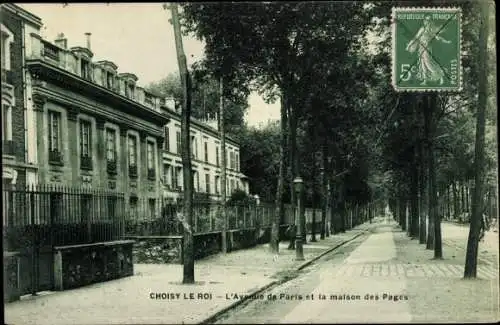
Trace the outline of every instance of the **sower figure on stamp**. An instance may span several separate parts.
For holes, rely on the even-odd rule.
[[[432,23],[431,16],[426,16],[423,21],[423,25],[418,31],[413,39],[406,45],[406,50],[412,53],[417,51],[418,55],[417,67],[418,71],[417,78],[422,81],[421,85],[426,85],[428,80],[434,82],[438,81],[441,86],[444,82],[445,73],[443,69],[435,59],[432,54],[431,42],[435,39],[447,44],[451,44],[451,41],[447,40],[440,36],[440,27]]]

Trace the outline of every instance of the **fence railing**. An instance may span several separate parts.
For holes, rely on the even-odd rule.
[[[151,199],[139,198],[133,207],[127,209],[125,224],[125,230],[126,234],[131,236],[168,235],[181,235],[186,224],[183,212],[183,207],[182,203],[176,202],[169,202],[162,200],[158,201],[158,206],[155,206]],[[226,206],[226,211],[228,226],[228,230],[233,230],[254,228],[261,227],[270,227],[276,215],[276,208],[274,204],[267,203],[251,204],[252,205],[235,204]],[[195,201],[193,204],[193,220],[192,227],[195,233],[203,233],[219,231],[223,230],[224,225],[223,214],[223,207],[221,203],[216,201]],[[284,218],[281,223],[285,225],[295,223],[295,209],[289,205],[285,205],[284,214]],[[312,208],[306,208],[305,215],[307,224],[312,222]],[[316,222],[319,222],[321,218],[321,210],[316,208]]]
[[[4,250],[18,250],[33,244],[51,246],[82,244],[115,240],[123,238],[124,232],[124,217],[125,209],[123,193],[112,192],[104,190],[99,190],[42,185],[37,186],[21,187],[4,186],[2,191],[3,197],[3,220]]]

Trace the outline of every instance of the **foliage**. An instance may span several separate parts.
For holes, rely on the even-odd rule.
[[[234,191],[233,192],[227,202],[227,206],[233,206],[240,205],[244,206],[253,205],[256,203],[256,200],[252,197],[248,195],[245,191],[238,189]]]

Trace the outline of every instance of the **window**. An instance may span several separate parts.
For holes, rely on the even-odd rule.
[[[48,133],[49,142],[48,146],[49,152],[49,163],[58,164],[62,164],[63,162],[62,152],[61,133],[61,112],[49,111],[48,120],[49,125],[48,127],[49,135]]]
[[[219,194],[219,185],[220,179],[219,181],[219,176],[215,176],[214,178],[215,182],[214,180],[215,192],[217,194]]]
[[[137,218],[138,214],[138,198],[135,196],[131,196],[129,200],[129,216],[134,219]]]
[[[204,158],[205,162],[208,162],[208,143],[206,142],[204,142]]]
[[[92,169],[91,148],[91,122],[82,120],[80,123],[80,148],[81,168],[86,169]]]
[[[133,177],[137,176],[137,139],[135,136],[129,135],[128,140],[128,148],[129,168],[129,175]]]
[[[82,59],[81,60],[81,77],[85,79],[90,80],[90,65],[89,61]]]
[[[171,180],[172,188],[174,189],[178,187],[177,180],[176,172],[176,168],[174,167],[173,166],[170,170],[171,174]]]
[[[240,165],[239,159],[239,155],[237,152],[235,155],[235,163],[236,167],[235,165],[237,171],[241,170],[240,169],[239,163]]]
[[[231,179],[230,184],[230,193],[231,193],[233,192],[235,187],[235,183],[233,179]]]
[[[205,174],[205,181],[206,189],[206,193],[210,193],[210,176],[207,172],[207,174]]]
[[[107,161],[114,161],[116,162],[117,155],[116,150],[117,150],[116,141],[116,131],[113,129],[108,128],[107,130],[106,128],[107,146],[107,153],[106,158],[107,156]]]
[[[1,35],[1,66],[2,70],[5,69],[7,69],[7,54],[9,53],[7,48],[9,45],[8,41],[7,41],[9,37],[8,34],[2,32]]]
[[[147,145],[147,158],[148,178],[150,179],[154,179],[155,177],[155,160],[154,143],[148,140]]]
[[[192,153],[192,157],[195,158],[197,157],[196,152],[196,140],[194,136],[191,137]]]
[[[156,200],[154,199],[149,199],[148,202],[149,207],[149,211],[150,219],[155,219],[155,206]]]
[[[108,89],[113,89],[114,85],[114,77],[113,73],[109,72],[106,72],[106,85]]]
[[[181,133],[182,132],[178,131],[176,133],[176,140],[177,150],[177,154],[179,154],[180,155],[182,151],[181,140]]]
[[[163,146],[165,151],[170,151],[170,144],[169,133],[169,129],[166,125],[164,128],[164,144]]]
[[[125,86],[125,91],[126,97],[128,97],[132,99],[134,98],[134,84],[130,83],[126,83]]]
[[[234,163],[234,152],[230,152],[230,168],[233,169],[235,168]]]
[[[2,107],[2,139],[5,140],[11,140],[12,138],[11,125],[11,107],[8,105],[3,104]]]
[[[1,67],[2,69],[11,70],[11,46],[14,40],[14,36],[12,32],[9,30],[2,24],[0,33],[1,37],[0,50],[1,48]]]
[[[80,123],[80,155],[83,157],[87,157],[91,156],[91,123],[87,121],[82,120]]]
[[[61,150],[61,138],[60,140],[61,132],[61,113],[52,111],[49,111],[49,150],[51,151],[55,151],[60,152]]]
[[[219,155],[219,148],[217,145],[216,150],[216,165],[218,166],[220,165],[219,160],[220,160]]]
[[[107,128],[106,131],[106,152],[107,166],[107,170],[109,174],[116,174],[117,164],[117,154],[116,131],[113,129]]]

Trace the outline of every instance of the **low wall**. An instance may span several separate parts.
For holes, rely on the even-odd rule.
[[[134,241],[130,240],[115,241],[89,244],[65,246],[58,246],[54,247],[54,282],[55,290],[63,290],[80,287],[94,283],[107,281],[133,275],[133,269],[132,250]]]
[[[183,236],[127,236],[127,239],[135,241],[133,249],[133,262],[143,264],[182,263],[183,241]],[[271,228],[269,227],[259,229],[252,228],[237,230],[228,230],[227,243],[228,251],[233,251],[248,248],[260,244],[264,244],[270,242]],[[195,259],[200,259],[218,253],[222,251],[222,233],[219,231],[203,233],[194,235],[194,255]],[[280,227],[280,237],[283,240],[288,240],[286,230],[288,226],[284,225]]]
[[[15,301],[20,299],[19,284],[19,265],[20,261],[18,252],[3,252],[4,280],[4,302],[10,302]]]

